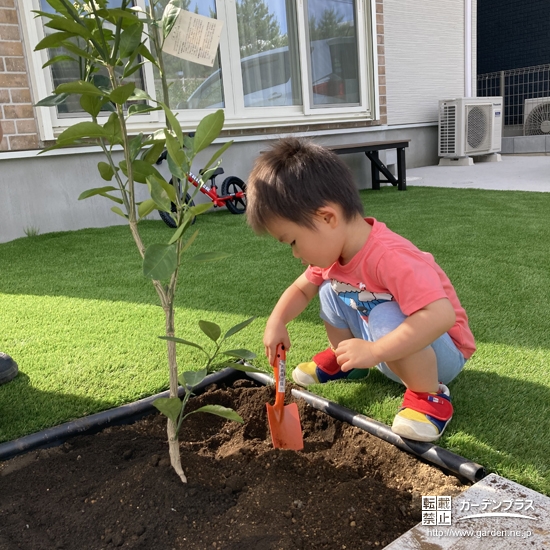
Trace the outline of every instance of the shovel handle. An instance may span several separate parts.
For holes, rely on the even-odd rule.
[[[273,367],[274,369],[274,375],[276,391],[276,395],[274,407],[279,412],[283,410],[284,404],[286,377],[286,353],[283,344],[278,344],[276,350],[276,355]]]

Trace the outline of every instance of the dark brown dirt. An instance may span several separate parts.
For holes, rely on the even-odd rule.
[[[272,446],[266,415],[266,402],[273,402],[273,388],[257,388],[247,381],[237,381],[232,388],[210,387],[208,392],[190,402],[189,410],[210,402],[234,408],[246,420],[243,425],[205,414],[190,415],[181,432],[182,463],[190,483],[184,485],[168,465],[165,420],[158,414],[129,426],[113,427],[93,436],[77,436],[59,448],[36,451],[0,464],[0,550],[93,550],[123,548],[148,550],[213,549],[236,550],[353,549],[382,548],[420,521],[420,495],[455,495],[466,488],[457,479],[353,427],[341,423],[303,404],[299,404],[305,447],[301,452],[275,450]]]

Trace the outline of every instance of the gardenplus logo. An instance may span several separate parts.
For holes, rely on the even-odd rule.
[[[456,518],[456,522],[471,519],[492,517],[524,519],[534,520],[538,518],[526,513],[534,509],[533,504],[533,500],[517,499],[507,499],[503,500],[487,499],[483,499],[481,503],[476,503],[467,499],[458,500],[457,512],[468,513]],[[430,526],[451,525],[452,521],[452,497],[448,496],[422,496],[422,525]]]

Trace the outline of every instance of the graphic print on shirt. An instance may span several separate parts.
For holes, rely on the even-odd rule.
[[[331,284],[332,289],[345,304],[359,311],[363,316],[368,317],[373,308],[381,303],[393,300],[393,296],[388,293],[374,293],[367,290],[365,284],[360,282],[357,287],[332,279]]]

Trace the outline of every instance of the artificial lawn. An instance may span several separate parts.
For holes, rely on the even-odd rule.
[[[391,188],[362,192],[367,215],[374,216],[433,255],[449,275],[470,318],[479,349],[458,378],[450,384],[456,415],[438,444],[484,465],[487,469],[550,495],[550,370],[550,226],[547,222],[550,194],[501,191],[410,187],[405,193]],[[164,316],[151,283],[141,276],[141,264],[127,226],[38,235],[0,245],[0,350],[12,355],[21,368],[18,378],[0,388],[0,442],[162,391],[167,387],[168,376],[164,342],[156,337],[164,333]],[[218,212],[201,216],[196,225],[202,231],[191,250],[195,253],[223,249],[233,253],[231,259],[209,264],[185,264],[177,296],[176,331],[181,338],[206,341],[197,325],[199,319],[212,320],[226,329],[255,314],[259,318],[232,340],[232,347],[245,347],[258,353],[257,366],[269,369],[263,354],[262,335],[265,322],[280,293],[304,270],[287,247],[267,237],[256,237],[246,225],[244,217]],[[365,382],[335,383],[310,388],[316,392],[367,415],[390,424],[402,398],[402,388],[373,370]],[[308,359],[327,345],[315,302],[289,328],[293,344],[287,358],[289,366]],[[160,221],[144,221],[142,231],[145,243],[166,242],[172,232]],[[192,348],[178,348],[180,368],[199,367],[202,355]]]

